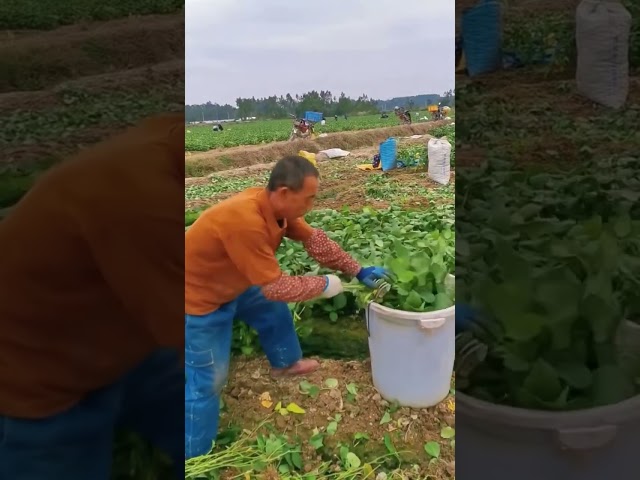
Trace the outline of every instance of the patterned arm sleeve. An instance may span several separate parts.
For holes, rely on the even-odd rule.
[[[289,276],[283,275],[275,281],[263,287],[262,292],[268,300],[291,303],[311,300],[316,298],[323,292],[326,285],[326,279],[322,276]]]
[[[359,263],[346,252],[335,242],[328,237],[325,232],[316,228],[310,238],[304,242],[304,246],[309,255],[317,261],[322,266],[336,271],[340,271],[355,278],[362,268]]]

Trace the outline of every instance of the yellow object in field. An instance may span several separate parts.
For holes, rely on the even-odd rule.
[[[379,165],[376,167],[369,163],[370,164],[361,164],[356,166],[356,168],[363,171],[380,170],[381,170],[381,166]]]
[[[438,110],[438,105],[434,105],[429,105],[427,108],[428,112],[432,112],[431,113],[439,111]]]
[[[312,153],[302,150],[301,149],[298,153],[299,156],[305,158],[309,161],[315,166],[317,166],[316,158],[316,154]]]

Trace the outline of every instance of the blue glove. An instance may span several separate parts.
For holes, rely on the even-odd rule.
[[[469,385],[469,378],[478,366],[486,360],[490,345],[494,339],[499,327],[489,320],[477,310],[464,303],[458,303],[455,309],[455,338],[456,348],[455,359],[456,387],[466,389]]]
[[[502,327],[495,321],[494,317],[488,315],[484,312],[470,306],[464,303],[457,303],[455,311],[455,328],[456,334],[467,332],[471,333],[477,338],[486,342],[490,342],[499,337],[502,333]]]
[[[391,281],[390,273],[382,267],[374,267],[370,267],[362,268],[356,277],[360,282],[367,286],[371,288],[377,288],[377,282],[381,280],[386,281]]]

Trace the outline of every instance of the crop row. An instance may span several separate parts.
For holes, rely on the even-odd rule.
[[[292,120],[264,120],[252,122],[223,124],[223,132],[213,131],[211,126],[190,126],[187,130],[185,145],[185,151],[206,151],[218,148],[225,148],[243,145],[251,145],[268,143],[287,140],[291,132]],[[324,126],[317,124],[315,129],[317,134],[396,126],[400,124],[392,115],[388,118],[382,118],[378,115],[350,117],[346,121],[343,117],[337,120],[329,118]]]

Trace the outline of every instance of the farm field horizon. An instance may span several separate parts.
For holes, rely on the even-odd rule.
[[[211,124],[187,125],[187,131],[185,141],[185,151],[198,152],[247,145],[255,145],[288,140],[291,131],[292,119],[258,119],[241,122],[223,122],[223,132],[213,131]],[[388,118],[380,118],[380,114],[348,116],[346,120],[341,116],[337,121],[332,117],[327,118],[325,126],[318,123],[314,126],[316,134],[345,132],[361,130],[402,126],[392,113]],[[431,117],[425,109],[419,110],[415,109],[412,111],[414,124],[425,123],[432,120],[421,120],[423,116]],[[415,114],[419,112],[421,114],[419,119]]]

